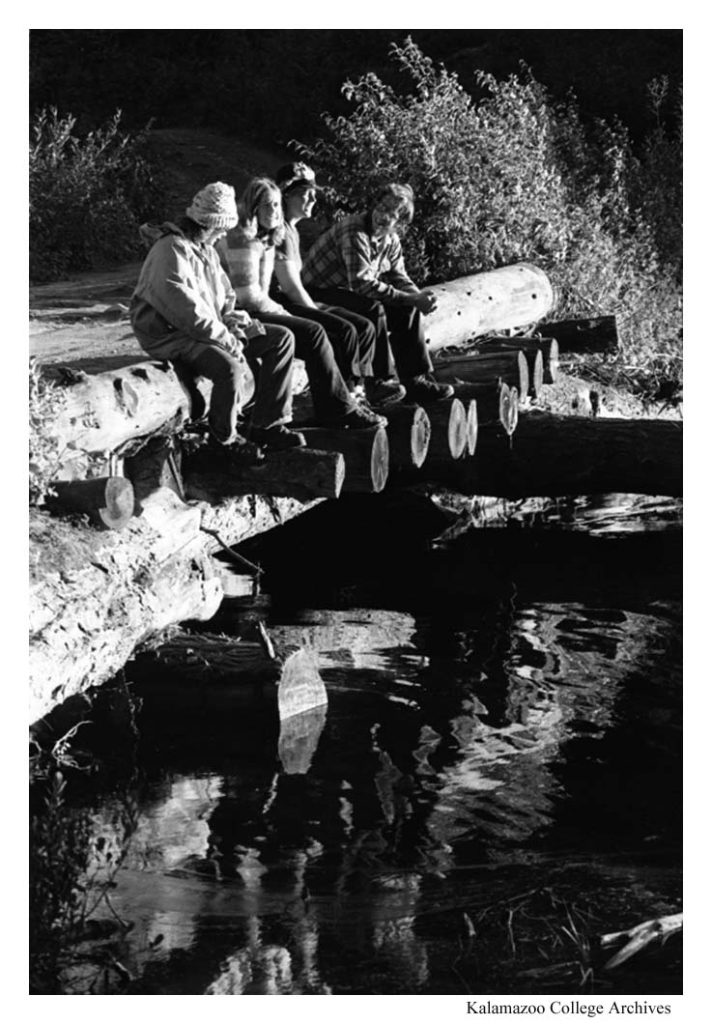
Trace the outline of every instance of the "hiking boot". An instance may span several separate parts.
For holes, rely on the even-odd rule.
[[[252,441],[268,450],[283,450],[306,447],[306,440],[303,434],[288,428],[281,424],[267,428],[259,428],[253,427],[250,434]]]
[[[342,416],[337,419],[330,420],[324,425],[338,429],[370,429],[378,427],[383,427],[387,425],[387,419],[374,411],[364,404],[359,404]]]
[[[429,375],[421,375],[407,381],[406,390],[408,400],[424,404],[449,398],[454,395],[454,388],[451,384],[438,383]]]
[[[381,379],[367,378],[365,384],[365,395],[368,402],[373,405],[388,405],[396,403],[402,400],[406,394],[406,390],[399,382],[394,379]]]

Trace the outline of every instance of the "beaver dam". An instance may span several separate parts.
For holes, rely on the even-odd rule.
[[[575,386],[576,414],[561,366],[575,349],[607,351],[618,343],[614,318],[544,324],[553,299],[540,270],[523,265],[444,284],[431,339],[438,377],[455,383],[455,397],[437,405],[394,407],[387,428],[359,432],[307,429],[308,449],[270,455],[262,466],[234,467],[206,452],[190,429],[208,395],[186,389],[169,364],[138,362],[134,349],[94,361],[71,357],[53,427],[64,452],[52,506],[31,514],[32,991],[154,994],[327,993],[680,993],[681,423],[668,419],[626,419]],[[97,277],[91,284],[35,289],[36,321],[79,336],[95,316],[112,318],[117,340],[129,332],[121,307],[127,291]],[[38,329],[32,342],[39,359],[51,340]],[[297,418],[310,412],[306,392],[296,400]]]

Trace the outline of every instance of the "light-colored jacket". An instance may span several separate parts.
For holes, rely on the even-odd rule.
[[[194,352],[196,346],[212,345],[229,349],[232,335],[240,336],[241,332],[233,326],[230,330],[223,321],[236,307],[235,293],[212,245],[206,246],[189,240],[174,223],[166,223],[160,226],[161,235],[153,244],[144,263],[130,303],[130,317],[133,330],[143,349],[154,358],[171,359]]]

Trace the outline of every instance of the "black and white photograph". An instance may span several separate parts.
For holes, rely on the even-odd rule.
[[[544,1020],[678,1015],[683,990],[683,34],[683,28],[577,28],[457,27],[457,18],[397,7],[386,24],[433,24],[431,28],[315,27],[295,9],[271,27],[222,28],[159,17],[144,27],[28,27],[29,239],[29,800],[28,995],[336,995],[343,1003],[280,1003],[280,1014],[339,1014],[353,996],[449,997],[411,1015],[530,1013]],[[276,1011],[254,1002],[221,1012],[253,1021]]]

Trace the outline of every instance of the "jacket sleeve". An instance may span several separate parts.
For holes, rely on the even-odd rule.
[[[145,298],[168,322],[197,341],[221,345],[230,344],[230,333],[202,293],[196,271],[182,243],[174,238],[168,238],[156,255],[156,264],[146,286]]]
[[[400,239],[394,235],[390,241],[388,254],[392,269],[383,274],[382,279],[398,290],[410,293],[420,292],[417,286],[406,271]]]

